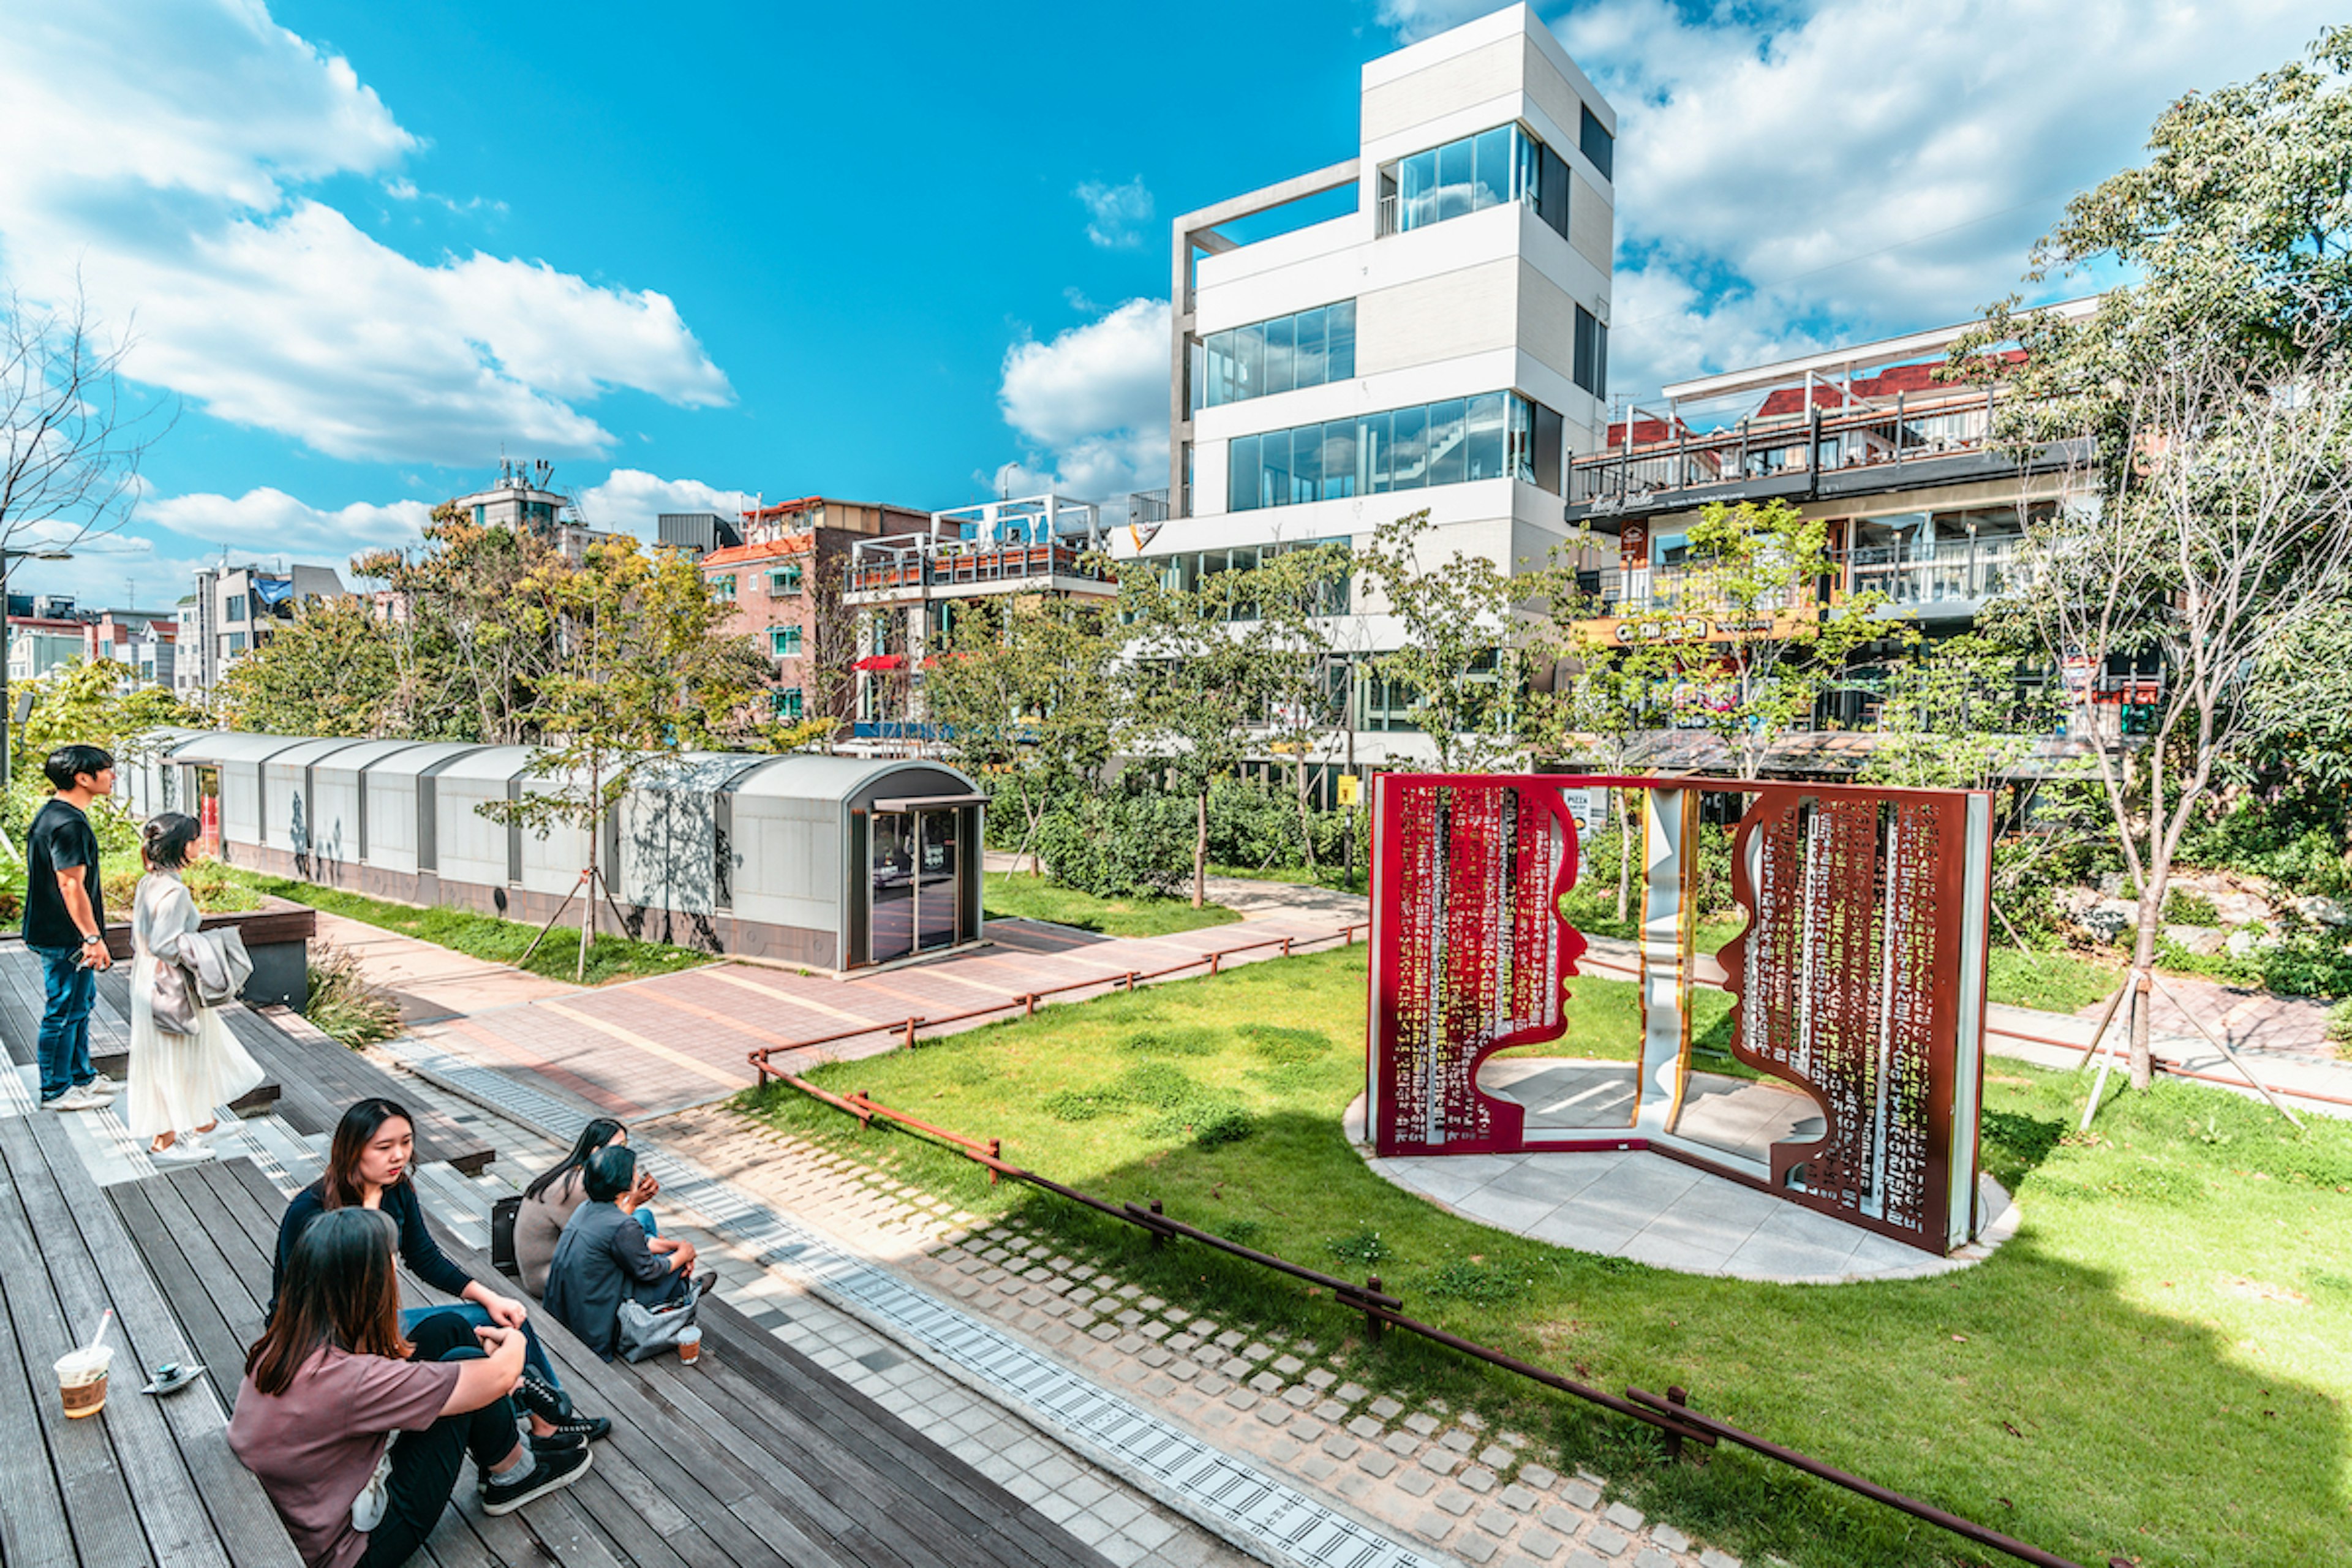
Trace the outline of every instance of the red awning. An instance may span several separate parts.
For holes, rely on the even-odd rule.
[[[906,663],[904,657],[899,655],[869,656],[856,661],[853,668],[861,671],[887,671],[900,669]]]

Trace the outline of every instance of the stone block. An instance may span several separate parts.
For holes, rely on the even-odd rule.
[[[1459,1466],[1459,1457],[1440,1448],[1430,1448],[1420,1454],[1418,1462],[1423,1468],[1436,1475],[1444,1476],[1451,1475]]]
[[[1538,1491],[1548,1489],[1557,1482],[1559,1478],[1555,1471],[1538,1464],[1529,1464],[1522,1467],[1517,1479],[1528,1487]]]
[[[1482,1494],[1492,1493],[1496,1484],[1496,1479],[1492,1471],[1475,1464],[1464,1467],[1456,1479],[1465,1487]]]
[[[1424,1498],[1436,1489],[1435,1479],[1419,1470],[1408,1469],[1398,1474],[1396,1485],[1410,1495],[1419,1498]]]
[[[1351,1405],[1366,1398],[1370,1391],[1362,1385],[1353,1382],[1341,1383],[1333,1394],[1336,1399]]]
[[[1440,1424],[1434,1417],[1425,1413],[1417,1412],[1405,1417],[1403,1424],[1406,1428],[1421,1437],[1428,1437],[1437,1431]]]
[[[1611,1504],[1603,1512],[1602,1518],[1621,1530],[1630,1532],[1641,1530],[1645,1522],[1643,1513],[1627,1504],[1619,1502]]]
[[[1353,1458],[1362,1447],[1359,1439],[1342,1433],[1334,1433],[1324,1440],[1322,1446],[1323,1451],[1336,1458],[1343,1460]]]
[[[1384,1479],[1397,1469],[1397,1461],[1394,1457],[1379,1448],[1370,1448],[1358,1457],[1357,1463],[1360,1469],[1377,1479]]]
[[[1386,1396],[1382,1396],[1374,1400],[1369,1408],[1371,1415],[1384,1422],[1392,1419],[1402,1412],[1403,1406],[1394,1400]]]
[[[1286,1354],[1276,1358],[1273,1364],[1274,1370],[1283,1374],[1286,1378],[1294,1376],[1305,1369],[1305,1363],[1295,1356]]]
[[[1469,1494],[1454,1489],[1449,1489],[1434,1499],[1435,1506],[1456,1518],[1466,1516],[1476,1500]]]
[[[1671,1552],[1682,1552],[1687,1551],[1692,1543],[1688,1536],[1670,1524],[1657,1523],[1653,1526],[1650,1532],[1653,1543]]]
[[[1459,1455],[1467,1456],[1475,1447],[1475,1440],[1469,1433],[1459,1429],[1447,1431],[1440,1440],[1444,1447]]]
[[[1534,1508],[1538,1500],[1538,1495],[1524,1485],[1514,1483],[1504,1488],[1499,1500],[1505,1506],[1516,1511],[1524,1513]]]
[[[1597,1554],[1606,1558],[1621,1557],[1631,1544],[1630,1539],[1622,1532],[1604,1524],[1594,1526],[1585,1538],[1584,1545]]]
[[[1368,1441],[1379,1440],[1384,1430],[1381,1423],[1368,1416],[1359,1415],[1350,1420],[1347,1425],[1347,1430],[1355,1436]]]

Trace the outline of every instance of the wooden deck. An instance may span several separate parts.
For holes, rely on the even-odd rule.
[[[612,1416],[615,1429],[583,1480],[500,1520],[484,1516],[466,1483],[426,1548],[436,1568],[524,1568],[551,1561],[616,1568],[685,1568],[703,1564],[791,1564],[794,1568],[1097,1567],[1105,1560],[922,1434],[767,1334],[722,1301],[708,1300],[699,1312],[707,1347],[694,1368],[663,1358],[636,1366],[603,1363],[541,1315],[540,1334],[580,1407]],[[108,1190],[127,1230],[136,1237],[189,1336],[216,1367],[257,1331],[268,1287],[268,1254],[285,1198],[257,1167],[242,1160],[189,1168]],[[481,1278],[492,1279],[488,1260],[442,1233],[451,1257]],[[435,1299],[412,1279],[403,1285],[409,1300]]]
[[[307,1031],[297,1036],[241,1004],[231,1003],[223,1011],[229,1026],[268,1075],[262,1086],[230,1108],[244,1115],[269,1109],[299,1132],[330,1132],[351,1102],[378,1094],[406,1102],[401,1081],[360,1055]],[[0,1034],[12,1062],[20,1067],[34,1064],[44,995],[40,961],[17,941],[0,941]],[[91,1053],[96,1068],[120,1080],[126,1079],[131,999],[128,963],[121,963],[99,975],[90,1023]],[[418,1159],[446,1162],[471,1174],[495,1159],[489,1143],[430,1108],[415,1107]]]
[[[140,1246],[89,1177],[55,1115],[0,1117],[0,1559],[11,1568],[175,1568],[189,1563],[231,1568],[298,1568],[299,1561],[258,1483],[226,1447],[226,1411],[242,1356],[236,1345],[193,1342],[140,1256]],[[107,1339],[115,1351],[107,1405],[98,1415],[72,1421],[63,1415],[51,1363],[93,1331],[109,1305],[117,1314]],[[161,1400],[139,1394],[142,1367],[200,1360],[212,1365],[212,1379]]]

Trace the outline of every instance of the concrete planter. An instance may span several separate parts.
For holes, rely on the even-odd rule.
[[[310,907],[266,895],[261,909],[204,915],[201,930],[237,929],[255,966],[240,994],[240,999],[253,1006],[284,1005],[302,1012],[308,1003],[307,947],[316,930],[316,911]],[[128,922],[109,925],[106,931],[109,951],[118,963],[127,963],[132,955],[132,939]]]

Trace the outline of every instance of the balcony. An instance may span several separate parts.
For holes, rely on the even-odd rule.
[[[2017,458],[1993,438],[1995,393],[1971,390],[1924,397],[1897,395],[1891,405],[1843,409],[1814,408],[1808,416],[1760,423],[1752,419],[1716,432],[1676,430],[1671,438],[1579,457],[1570,465],[1568,517],[1605,526],[1606,519],[1691,510],[1714,500],[1814,500],[2016,475]],[[2074,443],[2056,443],[2028,458],[2029,469],[2055,469],[2073,457]]]
[[[1924,544],[1875,546],[1832,552],[1829,558],[1836,602],[1866,592],[1885,595],[1891,611],[1913,615],[1972,615],[1986,601],[2015,590],[2024,581],[2023,541],[2015,533]],[[1597,602],[1591,618],[1608,620],[1638,616],[1683,613],[1696,617],[1716,615],[1705,569],[1661,566],[1630,572],[1613,569],[1579,574],[1579,589]],[[1758,612],[1783,612],[1786,605],[1758,605]]]
[[[864,604],[1026,590],[1111,594],[1116,580],[1107,562],[1108,545],[1097,507],[1052,496],[990,502],[933,514],[931,532],[894,535],[855,542],[845,566],[845,586],[851,604]]]

